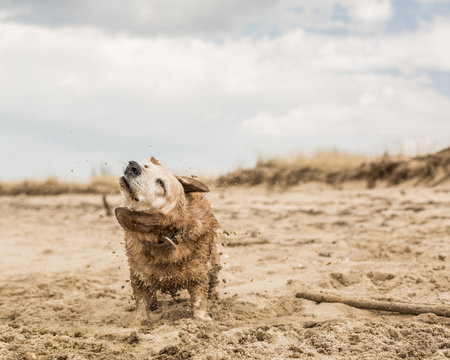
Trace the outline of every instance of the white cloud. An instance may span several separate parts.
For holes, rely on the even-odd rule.
[[[387,21],[392,17],[393,13],[393,9],[390,0],[367,0],[361,1],[357,0],[355,1],[351,1],[349,5],[350,11],[350,16],[355,20],[360,23],[374,24],[375,23],[383,23]]]
[[[408,71],[413,71],[418,68],[432,68],[437,70],[450,71],[450,49],[444,45],[450,36],[450,23],[448,19],[438,18],[431,24],[424,24],[417,32],[397,35],[380,43],[380,48],[385,57],[386,62],[395,64],[399,68]]]
[[[337,137],[344,136],[357,137],[365,133],[367,137],[377,135],[381,139],[392,139],[398,142],[402,139],[419,138],[423,137],[436,139],[443,145],[450,140],[448,133],[450,125],[445,109],[450,110],[450,103],[449,99],[401,78],[382,77],[371,75],[361,75],[356,78],[352,76],[341,76],[341,84],[353,84],[345,89],[337,90],[338,83],[328,85],[329,91],[322,93],[325,99],[314,103],[301,104],[284,114],[277,115],[268,113],[260,114],[245,120],[241,127],[242,131],[258,136],[275,137],[280,141],[301,136],[305,137],[318,136],[322,134],[332,134]],[[446,133],[437,134],[435,129],[440,129]]]

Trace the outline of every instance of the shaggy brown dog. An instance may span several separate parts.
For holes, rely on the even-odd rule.
[[[142,166],[133,161],[129,162],[119,183],[124,200],[124,207],[120,207],[115,210],[117,219],[125,231],[126,250],[130,267],[131,284],[137,308],[136,322],[146,322],[149,318],[149,310],[157,309],[157,298],[156,294],[158,290],[175,295],[178,289],[187,289],[190,295],[194,318],[211,320],[207,313],[207,297],[216,297],[217,274],[220,269],[219,260],[214,240],[218,223],[211,210],[208,200],[200,193],[209,191],[205,184],[187,177],[175,176],[161,166],[153,157],[150,163]]]

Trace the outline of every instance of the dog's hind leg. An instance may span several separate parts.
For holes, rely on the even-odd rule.
[[[219,297],[217,289],[218,281],[217,276],[217,272],[213,273],[214,272],[211,272],[208,274],[210,278],[208,289],[208,299],[215,300],[217,300]]]
[[[221,268],[220,263],[219,255],[218,255],[216,246],[213,240],[210,246],[210,258],[208,272],[209,281],[208,296],[209,299],[218,299],[218,293],[217,289],[218,281],[218,274]]]

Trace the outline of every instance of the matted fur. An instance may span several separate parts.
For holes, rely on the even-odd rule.
[[[206,313],[207,297],[216,297],[217,274],[220,269],[219,260],[214,240],[218,223],[213,214],[208,200],[201,194],[193,191],[207,191],[207,186],[189,178],[184,178],[180,181],[163,168],[157,162],[152,160],[151,164],[145,166],[151,170],[140,169],[148,172],[137,176],[147,176],[151,179],[154,174],[163,174],[165,181],[173,182],[171,186],[167,186],[171,193],[167,195],[167,203],[156,209],[150,208],[145,211],[145,205],[132,205],[130,198],[136,198],[135,189],[122,186],[122,193],[129,207],[121,207],[116,209],[116,216],[120,224],[125,230],[126,251],[130,268],[131,284],[137,308],[137,322],[147,321],[149,314],[148,310],[154,310],[157,306],[157,290],[174,294],[181,289],[187,289],[190,295],[194,317],[205,320],[210,319]],[[183,229],[182,239],[175,248],[163,244],[157,245],[162,236],[166,236],[175,229]],[[139,211],[132,209],[138,207]]]

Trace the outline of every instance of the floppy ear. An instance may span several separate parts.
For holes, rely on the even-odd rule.
[[[175,176],[182,185],[185,193],[200,192],[208,192],[210,191],[208,187],[206,185],[199,181],[189,177],[181,176]]]
[[[157,165],[161,165],[159,161],[155,158],[152,156],[150,160],[153,164]]]
[[[165,217],[163,214],[158,213],[152,214],[148,214],[143,212],[135,211],[130,210],[124,207],[119,207],[115,209],[115,214],[117,219],[119,223],[125,230],[133,232],[149,232],[164,225],[163,224]]]

